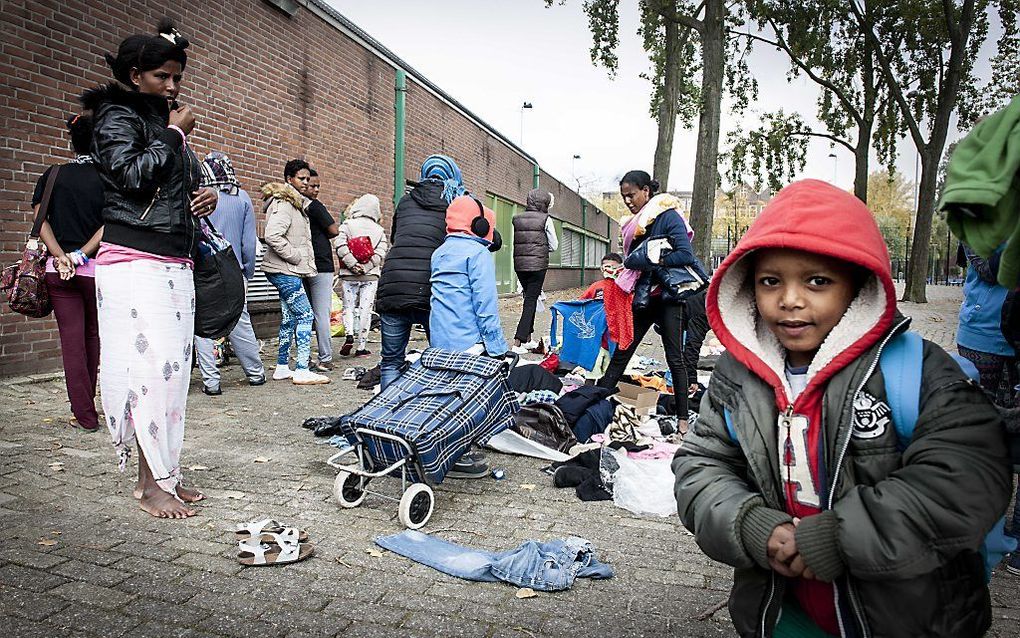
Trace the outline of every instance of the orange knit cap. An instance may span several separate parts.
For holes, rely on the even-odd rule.
[[[447,209],[446,213],[447,233],[463,233],[473,236],[477,236],[471,230],[472,223],[479,215],[479,205],[475,199],[465,194],[452,200]],[[483,206],[484,216],[489,222],[489,232],[482,238],[492,242],[496,219],[495,214],[491,209]]]

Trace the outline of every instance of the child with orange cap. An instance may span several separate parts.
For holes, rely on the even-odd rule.
[[[454,199],[447,209],[446,216],[448,237],[433,254],[431,260],[431,292],[430,339],[431,346],[454,351],[468,351],[479,344],[487,354],[495,356],[505,355],[509,348],[504,336],[498,312],[495,267],[493,258],[488,249],[492,242],[495,223],[495,213],[472,196],[463,195]]]

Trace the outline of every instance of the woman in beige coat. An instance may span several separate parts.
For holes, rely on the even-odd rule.
[[[353,355],[365,358],[371,354],[366,348],[367,337],[371,323],[371,315],[383,261],[389,248],[389,243],[384,229],[380,224],[381,215],[380,202],[377,196],[367,193],[354,201],[346,212],[346,219],[340,227],[340,232],[334,243],[340,262],[339,276],[343,285],[343,320],[347,338],[339,353],[344,356],[349,356],[355,344],[354,334],[357,333],[357,347]],[[356,320],[359,328],[355,331]]]
[[[310,349],[313,313],[302,284],[302,278],[316,274],[309,222],[304,211],[310,201],[300,194],[311,176],[308,164],[302,160],[290,160],[284,170],[285,183],[268,183],[261,188],[266,204],[267,221],[264,236],[267,247],[262,268],[267,278],[279,291],[282,316],[279,333],[278,364],[272,377],[276,380],[288,379],[299,385],[329,383],[329,378],[309,370]],[[296,343],[297,351],[295,370],[289,368],[290,345],[293,338]]]

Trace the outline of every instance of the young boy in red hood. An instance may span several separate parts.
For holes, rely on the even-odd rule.
[[[806,180],[789,185],[772,200],[716,272],[707,293],[709,324],[728,351],[716,366],[697,421],[673,461],[679,515],[706,554],[735,568],[728,610],[740,636],[978,636],[990,627],[990,602],[979,546],[1008,503],[1010,482],[1002,421],[987,399],[940,347],[924,341],[920,413],[909,445],[901,452],[878,359],[888,341],[908,329],[909,320],[898,313],[886,246],[870,211],[857,198],[822,181]]]

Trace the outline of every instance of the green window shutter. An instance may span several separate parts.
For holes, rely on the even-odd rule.
[[[559,243],[557,250],[550,253],[550,258],[549,260],[550,266],[561,266],[563,244],[564,240],[564,232],[562,222],[554,217],[553,219],[554,226]]]

